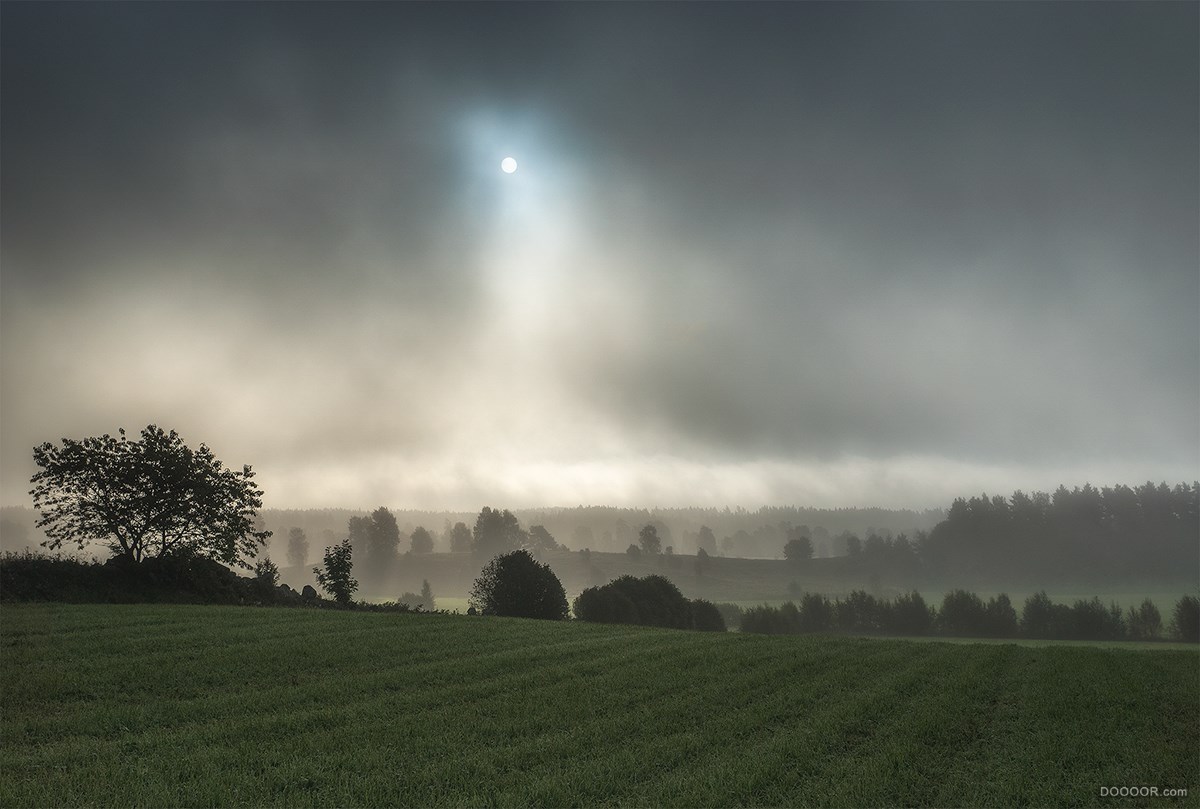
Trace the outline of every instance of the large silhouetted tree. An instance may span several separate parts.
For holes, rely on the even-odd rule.
[[[204,443],[192,450],[175,431],[166,431],[152,424],[141,431],[140,440],[129,440],[122,429],[118,438],[107,435],[76,440],[63,438],[60,447],[47,442],[33,449],[33,460],[41,470],[31,478],[34,507],[42,513],[37,524],[49,538],[43,545],[55,551],[66,541],[82,549],[90,542],[103,542],[117,555],[138,562],[147,557],[187,552],[209,557],[228,565],[249,566],[248,562],[272,533],[254,528],[263,492],[254,485],[249,465],[238,472],[225,468]]]
[[[522,549],[498,556],[488,563],[474,583],[470,598],[471,605],[484,615],[491,615],[562,620],[568,617],[568,605],[564,588],[548,565],[538,563],[528,551]]]

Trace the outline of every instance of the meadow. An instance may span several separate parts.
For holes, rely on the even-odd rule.
[[[263,608],[143,605],[6,605],[0,609],[0,806],[244,806],[811,805],[1059,806],[1200,805],[1200,654],[1194,649],[951,643],[828,637],[770,637],[444,615],[415,615]],[[1100,789],[1119,785],[1188,790],[1177,797],[1105,797]]]

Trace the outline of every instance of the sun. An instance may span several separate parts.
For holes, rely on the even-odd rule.
[[[511,157],[505,157],[501,162],[501,168],[505,173],[510,174],[514,173],[517,169],[517,163],[515,159]]]

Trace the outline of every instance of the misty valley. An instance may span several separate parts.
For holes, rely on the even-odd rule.
[[[588,507],[514,512],[485,506],[478,514],[331,510],[241,512],[258,561],[236,558],[252,575],[235,574],[205,531],[172,547],[175,491],[148,517],[146,492],[137,496],[134,521],[107,561],[61,545],[88,524],[87,508],[73,514],[49,481],[62,458],[47,450],[34,499],[49,511],[3,510],[0,580],[3,697],[0,802],[8,805],[156,805],[665,805],[1092,805],[1102,787],[1121,804],[1160,800],[1193,805],[1200,674],[1196,483],[1105,487],[955,500],[945,512],[797,508],[640,510]],[[165,450],[144,456],[187,455],[179,438],[150,427],[138,442]],[[197,479],[220,468],[213,458],[192,470]],[[248,477],[239,484],[244,497],[257,498]]]
[[[743,807],[1200,808],[1200,0],[1079,2],[702,1],[0,2],[0,809]]]

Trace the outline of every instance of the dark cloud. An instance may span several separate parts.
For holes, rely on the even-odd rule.
[[[958,478],[1026,489],[1055,475],[1193,476],[1200,465],[1200,292],[1197,7],[1185,4],[6,4],[2,7],[1,160],[4,497],[23,491],[31,443],[82,429],[99,432],[150,420],[181,423],[269,471],[290,499],[402,497],[403,485],[435,505],[496,492],[536,502],[649,496],[680,501],[722,489],[752,498],[839,497],[814,483],[825,469],[850,497],[939,498]],[[495,167],[511,151],[523,168],[506,180]],[[681,483],[651,482],[668,469]]]

